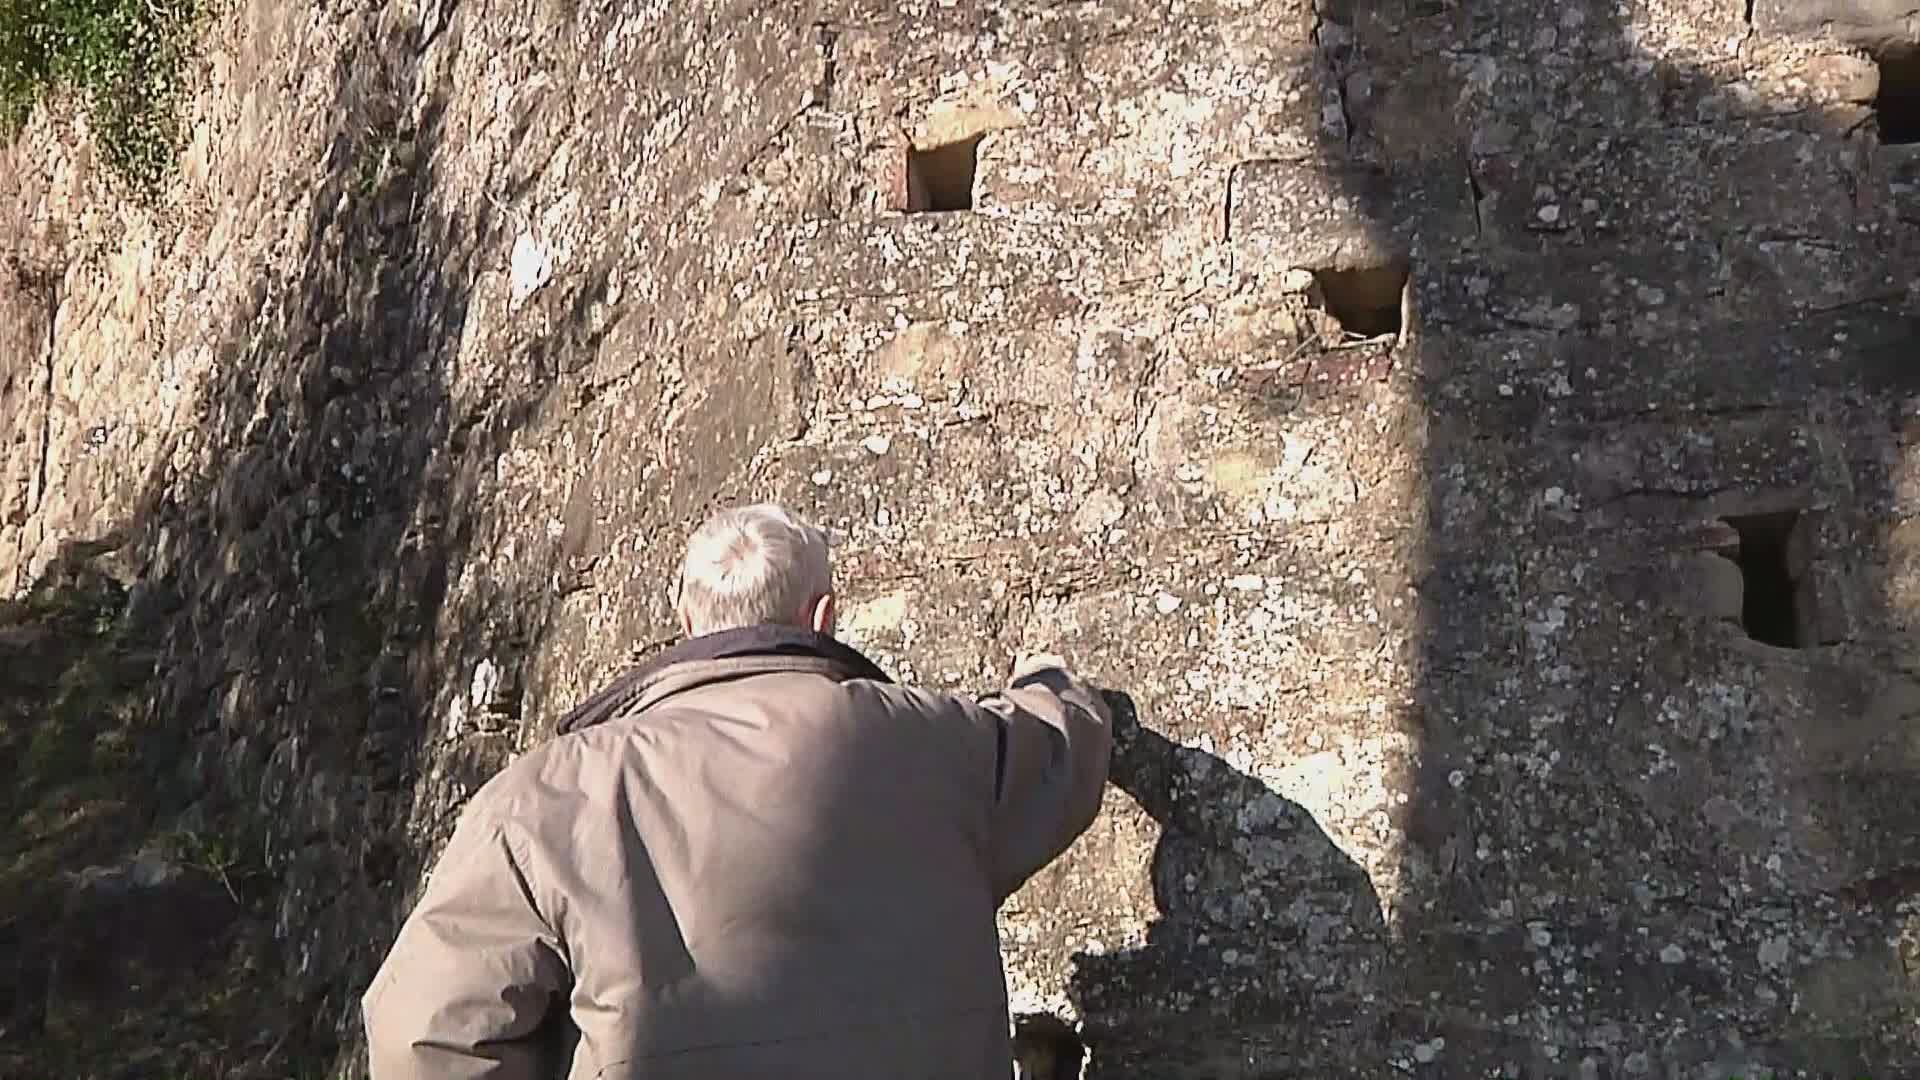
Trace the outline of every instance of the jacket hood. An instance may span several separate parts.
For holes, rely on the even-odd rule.
[[[891,678],[871,660],[852,647],[829,636],[799,627],[769,624],[710,633],[681,641],[626,673],[576,707],[559,722],[558,733],[564,735],[598,724],[621,714],[645,709],[674,693],[713,681],[775,671],[812,671],[840,681],[860,679],[890,684]]]

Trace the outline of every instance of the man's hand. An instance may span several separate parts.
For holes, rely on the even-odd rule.
[[[1042,867],[1054,859],[1091,825],[1099,811],[1112,752],[1111,721],[1104,701],[1094,688],[1072,675],[1059,654],[1021,652],[1012,665],[1007,688],[982,698],[996,750],[989,863],[997,900],[1003,901]]]
[[[1010,674],[1010,681],[1015,681],[1044,670],[1055,669],[1066,671],[1067,665],[1063,657],[1050,653],[1021,654],[1014,664]]]

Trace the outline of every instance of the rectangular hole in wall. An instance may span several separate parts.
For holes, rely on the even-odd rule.
[[[1027,1014],[1016,1019],[1014,1034],[1014,1080],[1081,1080],[1087,1048],[1073,1028],[1052,1014]]]
[[[1392,263],[1387,265],[1347,269],[1314,271],[1314,277],[1327,311],[1348,335],[1365,338],[1399,334],[1402,329],[1403,302],[1410,274],[1406,263]]]
[[[1894,145],[1920,144],[1920,44],[1882,53],[1876,57],[1879,69],[1880,85],[1874,104],[1880,140],[1883,144]]]
[[[978,149],[982,136],[976,135],[969,138],[925,148],[908,147],[906,160],[907,212],[942,212],[971,210],[974,206],[974,190],[978,160]]]
[[[1742,582],[1741,623],[1749,638],[1780,648],[1803,648],[1811,644],[1803,609],[1807,605],[1802,594],[1801,567],[1794,551],[1794,540],[1803,520],[1798,510],[1726,518],[1726,523],[1736,531],[1739,541],[1737,549],[1721,553],[1738,565]]]

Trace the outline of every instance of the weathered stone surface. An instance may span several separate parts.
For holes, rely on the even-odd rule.
[[[8,561],[17,563],[20,549],[26,544],[27,529],[46,497],[45,458],[50,419],[50,326],[53,302],[52,283],[48,276],[24,265],[0,269],[0,414],[8,418],[4,439],[0,444],[0,544],[12,549]],[[9,592],[25,582],[8,578]]]
[[[1896,41],[1920,41],[1920,6],[1909,0],[1755,0],[1751,7],[1754,26],[1770,33],[1803,33],[1825,31],[1850,42],[1873,45]]]
[[[0,581],[38,580],[65,542],[125,526],[124,572],[160,642],[151,716],[185,743],[161,817],[251,823],[298,1054],[353,1044],[356,996],[463,798],[598,682],[673,634],[667,587],[684,533],[716,501],[778,496],[835,530],[849,637],[904,678],[983,687],[1023,648],[1058,648],[1139,705],[1099,822],[1002,913],[1015,1009],[1077,1023],[1095,1076],[1896,1076],[1918,1058],[1913,634],[1920,605],[1915,159],[1870,137],[1871,64],[1849,48],[1911,32],[1909,6],[1737,3],[1150,2],[1117,4],[527,5],[506,13],[399,3],[320,13],[262,0],[215,25],[180,177],[163,216],[116,208],[43,119],[0,163],[8,225],[58,268],[50,367],[37,292],[0,286],[0,488]],[[1809,649],[1750,640],[1728,517],[1801,510],[1793,583]],[[971,212],[898,213],[905,148],[981,135]],[[1319,272],[1386,261],[1411,271],[1402,326],[1362,341],[1342,332]]]

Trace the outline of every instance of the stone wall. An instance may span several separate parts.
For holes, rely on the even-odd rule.
[[[1920,295],[1920,149],[1882,144],[1872,99],[1920,28],[1902,4],[1328,0],[701,7],[581,3],[247,7],[215,37],[193,144],[166,213],[102,215],[88,168],[43,126],[4,161],[41,274],[11,291],[0,499],[0,575],[24,587],[73,539],[116,535],[132,595],[169,626],[152,716],[194,733],[173,809],[190,821],[238,820],[274,875],[274,919],[319,1052],[354,1031],[353,1000],[464,795],[594,686],[672,632],[665,589],[683,535],[717,501],[777,496],[834,528],[851,637],[903,677],[956,688],[988,685],[1020,648],[1058,648],[1139,704],[1101,820],[1003,913],[1015,1006],[1079,1023],[1095,1076],[1899,1076],[1920,1058],[1915,616],[1920,613]],[[28,355],[52,309],[51,367]]]

